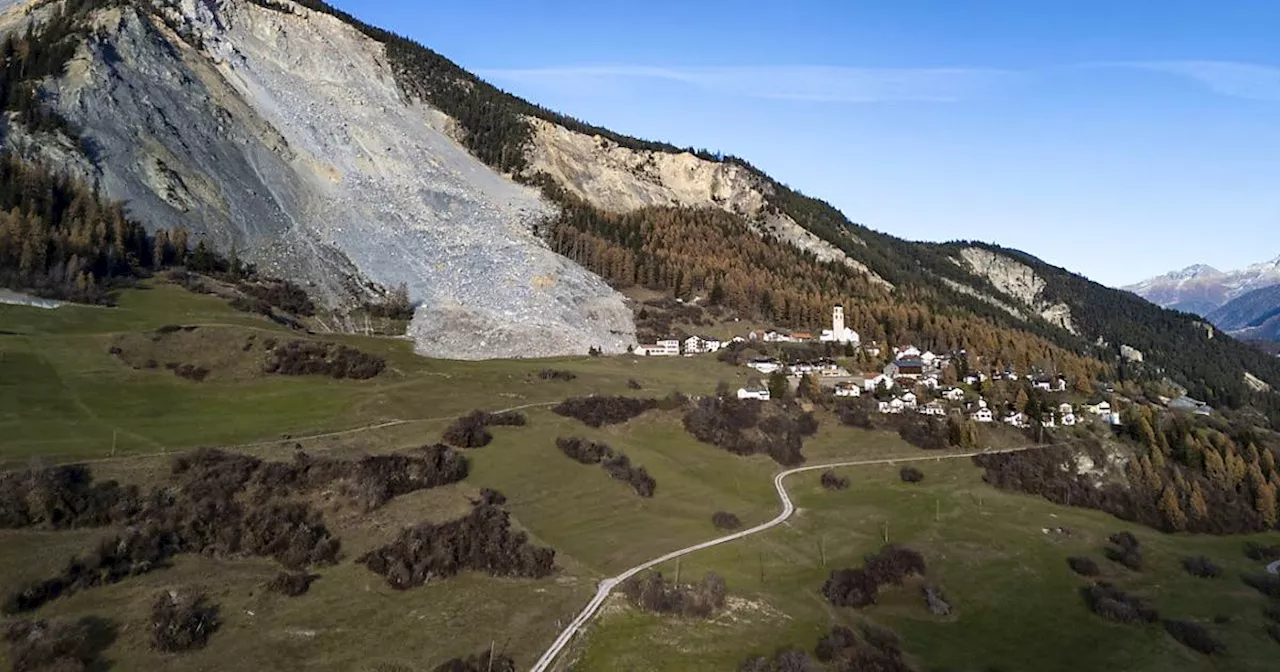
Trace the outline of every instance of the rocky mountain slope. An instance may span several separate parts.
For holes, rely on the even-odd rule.
[[[1223,272],[1206,265],[1195,265],[1122,288],[1161,306],[1205,316],[1227,303],[1254,290],[1280,283],[1280,256],[1270,261],[1252,265],[1243,269]]]
[[[1207,318],[1218,327],[1239,338],[1247,340],[1280,341],[1280,284],[1252,291],[1229,302],[1209,314]]]
[[[1200,324],[1010,250],[976,243],[927,244],[905,241],[854,223],[833,207],[781,184],[744,160],[622,136],[507,95],[423,46],[366,24],[317,0],[10,0],[1,5],[0,26],[10,36],[32,31],[49,76],[6,71],[10,114],[2,125],[7,151],[98,184],[104,196],[127,203],[128,215],[150,228],[181,226],[225,251],[233,248],[273,274],[300,280],[336,316],[372,292],[405,282],[419,307],[409,330],[422,354],[460,359],[622,351],[635,342],[634,312],[615,289],[635,286],[714,301],[742,316],[807,330],[818,327],[833,302],[843,302],[852,325],[875,340],[937,348],[982,350],[991,363],[1058,369],[1086,382],[1114,375],[1124,347],[1143,352],[1150,375],[1169,376],[1211,402],[1249,403],[1246,373],[1280,386],[1280,365]]]

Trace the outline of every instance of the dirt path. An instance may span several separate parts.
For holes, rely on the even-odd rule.
[[[795,507],[784,486],[784,480],[789,476],[800,473],[836,468],[961,459],[966,459],[985,454],[1002,454],[1023,452],[1053,447],[1049,445],[1038,445],[1013,449],[867,460],[834,462],[797,468],[778,473],[774,478],[774,484],[782,505],[782,511],[773,519],[755,527],[680,549],[637,565],[614,577],[601,580],[597,593],[572,622],[566,627],[532,668],[532,672],[546,672],[558,656],[569,643],[595,616],[614,588],[636,574],[661,564],[695,552],[748,537],[771,529],[784,523],[795,513]],[[1280,562],[1272,568],[1280,568]]]

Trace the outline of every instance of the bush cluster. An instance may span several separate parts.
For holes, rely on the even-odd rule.
[[[487,428],[491,426],[523,426],[528,423],[526,416],[517,412],[491,413],[479,410],[456,419],[444,432],[442,439],[445,443],[463,448],[476,448],[488,445],[492,440],[492,435]]]
[[[787,648],[777,652],[772,657],[759,656],[748,658],[739,668],[739,672],[815,672],[816,668],[813,659],[804,651],[791,648]]]
[[[867,624],[860,626],[857,632],[845,626],[835,626],[831,632],[820,639],[815,650],[816,658],[835,670],[851,672],[911,672],[911,667],[904,661],[901,640],[893,631]]]
[[[612,478],[629,483],[641,497],[652,497],[656,489],[656,480],[641,466],[634,466],[625,454],[614,450],[607,445],[575,437],[567,438],[557,438],[557,447],[566,455],[583,465],[600,464]]]
[[[736,530],[740,528],[742,524],[739,518],[734,514],[727,512],[720,511],[712,515],[712,524],[718,529],[728,531]]]
[[[1143,558],[1140,543],[1132,533],[1126,531],[1112,534],[1108,540],[1114,545],[1105,549],[1105,554],[1109,559],[1137,572],[1141,572],[1143,568]]]
[[[906,577],[913,575],[923,575],[926,571],[924,559],[918,552],[892,544],[884,547],[880,552],[866,557],[864,568],[834,570],[820,591],[833,605],[858,608],[875,604],[880,587],[887,584],[900,585]]]
[[[291,314],[305,316],[314,316],[316,307],[314,303],[302,288],[286,280],[272,279],[254,283],[242,282],[237,287],[240,291],[253,298],[272,307]]]
[[[171,371],[177,376],[195,382],[201,382],[207,378],[211,371],[206,368],[197,365],[171,362],[165,364],[165,368]]]
[[[1159,614],[1142,599],[1128,594],[1118,587],[1106,582],[1099,582],[1082,590],[1082,594],[1091,611],[1108,620],[1121,623],[1156,622]]]
[[[1067,558],[1067,562],[1072,571],[1079,575],[1089,577],[1098,576],[1101,572],[1100,568],[1096,561],[1091,558],[1082,556],[1074,556]]]
[[[101,663],[100,657],[104,649],[115,640],[115,625],[104,619],[89,617],[76,621],[17,621],[8,625],[5,632],[5,639],[10,645],[10,664],[14,672],[34,672],[38,670],[76,672],[89,670]]]
[[[555,413],[562,416],[576,419],[593,428],[624,423],[658,407],[660,402],[656,399],[647,399],[619,396],[591,396],[566,399],[551,410]]]
[[[517,668],[513,659],[502,653],[496,653],[492,654],[487,650],[480,653],[471,655],[464,659],[460,658],[452,659],[434,668],[431,672],[516,672]]]
[[[721,577],[713,573],[707,573],[699,583],[691,585],[677,585],[666,581],[659,571],[642,575],[633,576],[620,586],[620,591],[636,607],[649,612],[681,615],[687,617],[707,618],[725,605],[726,585]]]
[[[95,483],[90,469],[84,465],[34,466],[24,470],[0,474],[0,528],[11,529],[34,527],[56,530],[103,526],[132,517],[142,507],[142,496],[137,486],[122,486],[114,481]]]
[[[271,592],[282,594],[291,597],[299,596],[308,592],[311,584],[318,579],[319,575],[303,572],[285,572],[279,572],[279,574],[266,584],[266,589]]]
[[[423,523],[402,531],[396,540],[356,559],[371,571],[384,577],[392,588],[403,590],[422,585],[433,579],[449,578],[464,570],[479,571],[494,576],[541,578],[549,575],[553,568],[555,550],[530,544],[526,533],[511,531],[509,514],[497,505],[482,500],[476,504],[470,514],[460,519],[441,524]]]
[[[1254,541],[1248,541],[1245,546],[1245,553],[1248,558],[1257,562],[1269,563],[1280,559],[1280,544],[1274,545],[1264,545]]]
[[[848,489],[850,482],[849,478],[837,475],[834,471],[828,470],[821,475],[821,484],[824,489],[831,491],[839,491]]]
[[[817,433],[818,423],[812,413],[804,412],[795,404],[761,404],[755,401],[715,397],[704,397],[692,403],[682,419],[685,430],[696,439],[739,455],[766,454],[783,466],[797,466],[805,461],[801,452],[804,439]]]
[[[1201,578],[1218,578],[1222,573],[1221,568],[1214,563],[1208,558],[1204,556],[1197,556],[1184,558],[1182,562],[1183,567],[1188,573]]]
[[[384,359],[346,346],[324,342],[294,340],[270,349],[268,359],[263,368],[266,373],[285,375],[325,375],[338,379],[364,380],[374,378],[384,370],[386,364]]]
[[[900,471],[900,477],[903,482],[910,483],[918,483],[924,480],[925,474],[917,468],[908,466],[909,467],[903,467]]]
[[[153,648],[166,652],[181,652],[205,648],[211,636],[221,625],[218,607],[208,601],[207,597],[203,592],[190,589],[163,591],[154,600],[151,612],[151,643]]]
[[[1256,574],[1252,575],[1245,575],[1242,579],[1245,584],[1253,588],[1259,592],[1273,599],[1280,599],[1280,576],[1268,574]]]
[[[548,369],[543,369],[538,374],[538,378],[545,380],[555,380],[568,382],[576,379],[578,377],[574,373],[566,370]]]
[[[18,587],[6,597],[1,608],[8,613],[28,612],[60,596],[103,585],[112,584],[166,566],[176,554],[195,553],[225,557],[252,556],[271,557],[292,570],[336,562],[341,543],[329,532],[320,513],[305,504],[284,498],[323,489],[341,493],[363,512],[371,510],[400,495],[461,480],[467,473],[467,461],[447,446],[433,446],[409,453],[372,456],[350,461],[312,458],[300,452],[291,463],[266,463],[254,457],[203,449],[177,458],[173,464],[174,487],[159,487],[145,496],[111,482],[93,485],[85,467],[59,467],[16,475],[18,488],[29,482],[49,486],[33,490],[41,497],[3,498],[3,518],[14,527],[126,524],[127,531],[102,541],[88,553],[71,559],[55,576]]]
[[[1213,655],[1225,653],[1228,648],[1219,640],[1203,625],[1195,622],[1175,620],[1165,620],[1163,624],[1167,632],[1183,645],[1205,655]]]

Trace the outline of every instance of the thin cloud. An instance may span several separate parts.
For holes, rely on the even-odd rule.
[[[1161,61],[1106,64],[1121,67],[1129,67],[1164,73],[1189,79],[1220,95],[1246,99],[1269,101],[1280,101],[1280,67],[1231,61],[1188,60],[1184,61]]]
[[[818,66],[698,67],[661,67],[624,65],[620,66],[578,66],[526,69],[481,70],[480,75],[497,82],[529,86],[551,86],[575,89],[608,87],[646,80],[672,82],[726,95],[755,98],[843,103],[868,103],[898,101],[923,102],[954,102],[987,96],[1008,86],[1021,76],[1010,70],[976,68],[901,69]]]

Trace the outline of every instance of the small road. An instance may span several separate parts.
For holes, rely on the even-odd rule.
[[[807,466],[780,472],[774,477],[774,485],[782,504],[782,511],[772,520],[751,528],[674,551],[631,568],[616,576],[601,581],[597,593],[578,615],[561,633],[532,668],[532,672],[546,672],[560,653],[565,649],[574,636],[584,628],[595,616],[614,588],[638,573],[689,554],[754,535],[776,527],[787,521],[795,511],[795,507],[784,486],[784,480],[791,475],[806,472],[836,468],[961,459],[965,459],[984,454],[1016,453],[1052,447],[1047,445],[1000,450],[838,462]]]

